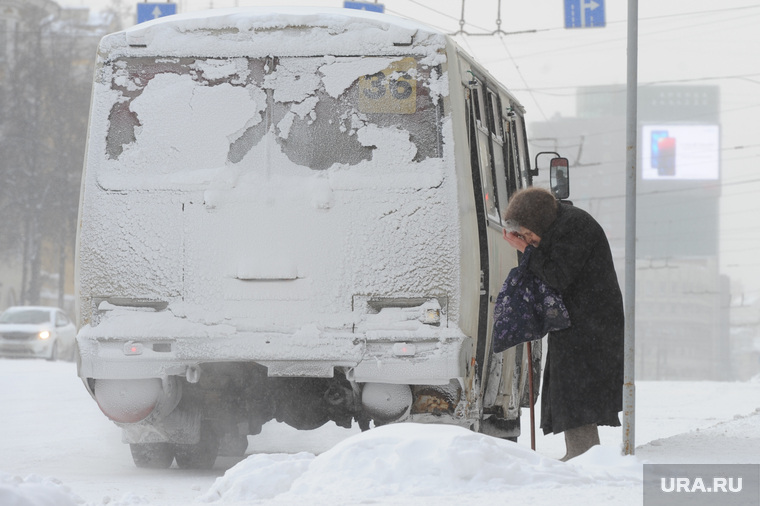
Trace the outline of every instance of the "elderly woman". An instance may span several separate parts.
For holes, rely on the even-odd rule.
[[[549,333],[541,403],[541,427],[545,434],[564,432],[567,452],[561,460],[565,461],[583,453],[599,442],[597,425],[620,426],[618,414],[622,409],[624,315],[622,297],[615,271],[608,241],[602,228],[588,213],[567,203],[558,202],[549,191],[539,188],[529,188],[516,193],[510,201],[504,217],[509,231],[504,229],[504,239],[521,252],[533,247],[529,261],[529,269],[548,284],[559,291],[570,315],[571,327]]]

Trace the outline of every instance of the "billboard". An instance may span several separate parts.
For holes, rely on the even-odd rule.
[[[639,144],[641,148],[641,176],[643,180],[718,180],[720,176],[720,134],[718,125],[668,124],[643,125]]]

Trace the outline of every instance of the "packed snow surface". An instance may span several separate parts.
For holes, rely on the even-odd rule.
[[[523,410],[523,434],[516,444],[451,426],[411,424],[389,425],[363,432],[326,425],[314,431],[297,431],[271,421],[258,436],[249,437],[247,456],[243,459],[219,458],[210,471],[152,470],[134,468],[128,446],[121,443],[120,430],[102,415],[77,378],[75,364],[29,360],[0,360],[0,430],[5,435],[0,442],[0,505],[101,506],[217,504],[221,506],[258,504],[334,506],[360,504],[445,506],[512,502],[522,504],[555,505],[558,497],[568,506],[587,506],[595,504],[641,505],[643,463],[760,463],[760,380],[742,383],[694,382],[638,382],[637,391],[636,455],[621,456],[621,428],[601,427],[602,445],[567,463],[556,460],[565,452],[562,436],[544,436],[538,431],[535,452],[531,450],[528,410]]]

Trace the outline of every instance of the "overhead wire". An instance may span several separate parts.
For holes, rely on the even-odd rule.
[[[540,114],[545,121],[549,121],[548,117],[541,107],[540,103],[535,97],[532,92],[529,86],[525,77],[520,69],[519,65],[515,64],[514,59],[512,59],[515,70],[523,83],[526,87],[527,91],[533,99]],[[499,38],[504,48],[505,52],[511,57],[511,53],[509,48],[506,43],[502,34],[500,34]]]
[[[729,79],[745,80],[755,84],[760,84],[760,80],[750,79],[753,77],[760,76],[760,73],[753,73],[749,74],[728,75],[720,76],[709,76],[693,78],[673,79],[639,82],[638,87],[661,85],[666,84],[678,84]],[[524,88],[510,88],[512,92],[529,91],[551,95],[547,90],[575,90],[586,87],[586,85],[574,84],[570,85],[539,87],[534,87],[530,89]],[[612,93],[616,92],[621,93],[625,92],[625,87],[621,84],[619,90],[599,89],[600,90],[586,89],[579,94],[593,94]],[[572,92],[568,91],[568,93],[558,94],[554,94],[554,96],[577,96],[579,92]]]
[[[598,38],[591,42],[571,45],[563,44],[562,47],[556,47],[551,49],[522,54],[518,58],[527,58],[547,54],[551,54],[555,55],[559,52],[566,52],[591,47],[595,49],[603,48],[608,51],[613,43],[625,43],[627,39],[624,36],[601,39],[602,44]],[[747,16],[721,20],[717,20],[713,19],[708,22],[697,24],[691,24],[676,28],[670,27],[657,31],[652,31],[639,34],[648,36],[659,33],[672,33],[676,30],[684,30],[697,28],[703,26],[715,27],[716,23],[730,22],[734,22],[738,19],[746,20]],[[725,8],[706,11],[640,18],[639,22],[644,21],[658,20],[662,18],[681,17],[686,16],[711,14],[734,11],[741,8]],[[551,31],[564,31],[568,29],[564,27],[554,27],[535,30],[544,32]],[[625,21],[607,21],[607,26],[625,23]],[[756,10],[760,9],[760,5],[756,6],[748,6],[740,9],[752,9]],[[490,61],[494,63],[506,60],[506,58],[497,58]],[[514,32],[515,34],[526,33],[535,33],[531,30],[526,32]],[[760,12],[756,15],[760,16]]]
[[[661,14],[654,16],[640,17],[638,22],[664,19],[677,18],[683,18],[689,16],[693,16],[712,15],[720,13],[754,10],[760,9],[760,5],[749,5],[747,6],[729,7],[669,14]],[[446,13],[419,0],[404,0],[407,2],[416,5],[441,16],[457,22],[461,21],[464,17],[464,13],[458,18]],[[548,27],[544,28],[534,28],[529,30],[513,33],[533,33],[549,31],[565,31],[566,27]],[[607,20],[606,25],[624,24],[628,20]],[[486,32],[490,32],[487,28],[479,27],[470,23],[465,23]],[[466,0],[462,0],[461,4],[463,7]],[[741,19],[747,19],[743,15]],[[691,28],[696,25],[690,25]]]

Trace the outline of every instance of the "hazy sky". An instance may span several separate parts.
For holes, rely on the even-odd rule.
[[[760,38],[756,27],[760,21],[760,5],[752,0],[726,0],[719,2],[700,0],[640,0],[639,7],[638,80],[640,84],[721,85],[721,168],[723,185],[721,205],[720,260],[722,272],[742,281],[746,293],[760,296],[760,228],[757,224],[760,208],[760,178],[753,168],[760,155],[760,143],[755,118],[760,110]],[[464,2],[465,30],[469,32],[493,32],[497,27],[497,13],[501,5],[501,30],[511,35],[457,36],[458,42],[510,88],[526,108],[529,122],[544,122],[556,115],[575,116],[575,88],[583,85],[626,84],[627,2],[606,0],[606,28],[564,29],[564,0],[384,0],[386,12],[418,19],[449,32],[458,31]],[[239,6],[300,5],[342,7],[342,0],[305,0],[290,2],[247,0],[178,0],[178,12]],[[98,11],[116,0],[58,0],[63,6],[86,6]],[[624,146],[620,148],[620,164],[625,162]],[[134,7],[135,3],[122,1],[122,5]]]

